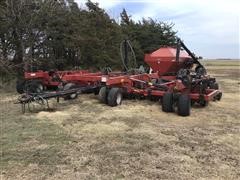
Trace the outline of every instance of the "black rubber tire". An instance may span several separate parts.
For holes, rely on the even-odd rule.
[[[113,107],[114,106],[120,105],[122,101],[123,98],[122,91],[120,88],[111,88],[111,89],[108,94],[107,99],[108,105]]]
[[[66,83],[68,84],[64,85],[63,90],[67,90],[75,88],[77,86],[73,83]],[[63,98],[66,100],[71,99],[75,99],[79,96],[78,95],[77,93],[73,93],[73,94],[68,95],[65,97]]]
[[[208,106],[208,101],[202,100],[197,103],[202,107],[204,107]]]
[[[167,112],[174,112],[174,108],[173,106],[174,102],[173,97],[173,93],[168,93],[168,92],[164,94],[162,100],[162,111]]]
[[[192,100],[191,101],[191,106],[194,106],[196,102]]]
[[[189,96],[185,94],[183,94],[179,96],[178,101],[178,115],[183,116],[189,116],[190,114],[191,104],[191,100]]]
[[[107,104],[107,95],[108,95],[106,86],[103,87],[99,90],[98,97],[101,103]]]
[[[220,92],[216,97],[215,99],[218,101],[220,101],[222,97],[222,92]]]
[[[100,88],[97,88],[93,90],[94,95],[98,95],[100,90]]]
[[[23,94],[24,93],[25,81],[23,80],[17,80],[16,85],[16,90],[19,94]]]
[[[217,84],[216,82],[211,84],[210,85],[210,89],[213,89],[218,90],[219,88],[218,82]]]
[[[42,93],[44,90],[44,86],[41,81],[37,81],[33,80],[35,81],[27,81],[25,82],[24,91],[30,93]]]

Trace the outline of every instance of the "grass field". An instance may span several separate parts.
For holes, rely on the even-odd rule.
[[[22,114],[19,105],[14,104],[18,94],[10,91],[1,90],[0,96],[1,130],[0,146],[1,150],[1,179],[84,179],[240,179],[240,70],[239,61],[204,61],[209,73],[217,78],[223,93],[223,99],[219,102],[211,102],[207,108],[193,108],[191,117],[180,117],[175,114],[169,114],[161,112],[161,107],[157,102],[134,100],[125,100],[121,106],[112,108],[99,103],[95,95],[83,95],[72,101],[60,101],[59,105],[55,101],[51,101],[52,112],[44,111]]]

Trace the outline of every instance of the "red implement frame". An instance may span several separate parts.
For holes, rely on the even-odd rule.
[[[51,73],[51,72],[39,70],[40,71],[32,72],[26,72],[24,73],[24,77],[26,81],[31,80],[36,80],[41,81],[42,84],[47,87],[57,87],[61,82],[64,76],[69,75],[76,74],[81,75],[90,73],[89,72],[88,70],[84,70],[68,71],[58,71]]]
[[[138,94],[146,97],[149,96],[153,96],[162,97],[166,92],[170,92],[174,91],[176,93],[188,93],[191,99],[196,101],[203,97],[205,101],[209,101],[214,99],[214,97],[220,93],[222,92],[219,90],[211,89],[207,89],[205,93],[202,95],[197,92],[188,92],[188,89],[184,86],[180,80],[173,80],[169,82],[163,83],[162,82],[161,86],[166,87],[166,90],[156,90],[156,88],[151,82],[153,78],[151,77],[156,77],[156,73],[154,74],[147,74],[131,75],[127,75],[115,77],[108,77],[106,82],[106,86],[110,88],[114,87],[123,88],[127,93],[132,94]],[[135,86],[137,84],[140,86]]]
[[[210,83],[215,83],[215,78],[210,78],[210,76],[204,74],[198,75],[196,70],[191,74],[192,69],[194,64],[198,66],[198,67],[202,67],[200,63],[195,58],[192,53],[187,53],[179,48],[169,48],[161,48],[151,54],[145,55],[145,61],[151,68],[153,72],[152,74],[146,74],[148,73],[133,75],[121,75],[113,77],[105,76],[103,83],[105,83],[107,89],[106,93],[111,92],[109,97],[106,99],[111,101],[110,102],[110,106],[118,105],[119,99],[114,102],[113,99],[121,96],[112,94],[121,92],[128,95],[137,95],[137,97],[155,97],[158,99],[163,99],[166,94],[171,94],[173,99],[171,103],[175,104],[174,102],[180,101],[185,106],[182,109],[178,102],[179,115],[186,116],[190,114],[190,108],[187,102],[195,103],[196,102],[203,106],[205,106],[209,101],[214,100],[220,100],[222,93],[220,90],[211,87]],[[187,72],[187,77],[190,78],[189,81],[184,81],[189,79],[182,78],[185,72]],[[170,112],[174,111],[170,105],[166,112]],[[102,99],[102,103],[103,102],[109,103],[106,100]],[[161,80],[161,82],[156,82],[157,80]],[[189,100],[181,100],[185,98]],[[185,50],[189,51],[186,47]],[[179,75],[178,73],[183,73]]]

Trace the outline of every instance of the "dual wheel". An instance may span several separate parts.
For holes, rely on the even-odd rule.
[[[120,88],[113,88],[109,89],[106,87],[102,87],[99,92],[99,100],[103,103],[113,107],[121,104],[123,97],[122,89]],[[179,96],[177,103],[178,110],[178,114],[181,116],[188,116],[190,115],[191,101],[189,96],[184,94]],[[174,100],[173,93],[167,93],[163,96],[162,105],[162,110],[165,112],[174,112],[174,107],[175,103]]]
[[[191,101],[190,97],[186,94],[182,94],[179,96],[177,101],[175,101],[173,94],[174,93],[165,93],[162,100],[162,110],[165,112],[174,112],[175,108],[176,105],[177,107],[177,111],[178,115],[183,116],[189,116],[190,114],[191,105]]]
[[[116,87],[109,89],[106,87],[102,87],[99,92],[99,99],[102,103],[109,104],[107,105],[114,107],[112,106],[117,106],[121,104],[122,102],[123,97],[122,90],[121,88],[116,88]]]

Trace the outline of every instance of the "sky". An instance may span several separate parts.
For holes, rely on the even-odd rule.
[[[120,13],[124,7],[133,20],[137,21],[149,17],[156,20],[172,23],[174,23],[174,30],[176,30],[178,36],[182,39],[189,49],[199,56],[203,56],[205,58],[227,58],[240,59],[240,0],[91,0],[94,2],[98,2],[100,7],[105,9],[110,16],[118,21],[120,17]],[[86,0],[75,0],[79,4],[80,8]]]

